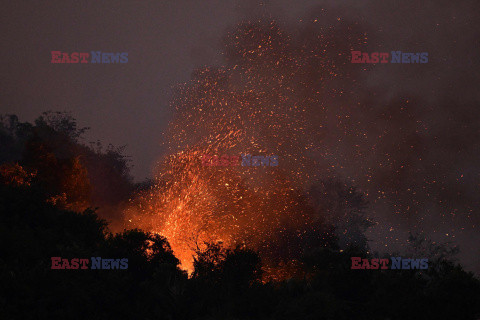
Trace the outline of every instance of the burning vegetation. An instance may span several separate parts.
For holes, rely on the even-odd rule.
[[[244,244],[260,253],[265,270],[276,270],[270,276],[283,278],[280,274],[293,275],[288,270],[295,270],[301,255],[311,248],[331,245],[335,237],[333,225],[325,223],[328,213],[315,210],[306,192],[313,182],[326,176],[331,170],[318,170],[320,163],[315,156],[323,132],[311,120],[311,115],[323,111],[318,109],[324,92],[321,79],[338,75],[335,64],[322,50],[327,44],[328,30],[319,34],[316,45],[293,39],[274,22],[243,23],[224,39],[226,66],[219,68],[205,68],[196,72],[192,81],[179,88],[172,104],[177,113],[164,137],[170,154],[159,162],[155,185],[149,190],[141,192],[131,201],[131,205],[125,212],[126,228],[137,228],[161,234],[167,238],[175,254],[180,260],[183,268],[192,273],[195,251],[209,243],[221,243],[228,249]],[[201,165],[204,154],[216,155],[231,154],[277,154],[279,165],[274,167],[254,166],[209,167]]]

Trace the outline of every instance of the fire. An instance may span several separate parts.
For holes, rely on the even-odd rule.
[[[0,164],[0,177],[1,181],[8,185],[18,185],[18,186],[22,185],[29,186],[33,177],[37,176],[35,172],[29,172],[24,168],[17,163],[14,164],[10,163]]]
[[[287,181],[282,181],[281,176],[278,172],[267,172],[272,168],[260,167],[248,168],[240,166],[234,167],[206,167],[201,164],[200,151],[185,151],[170,157],[165,166],[169,168],[162,177],[169,180],[160,180],[152,190],[141,195],[134,201],[136,205],[132,206],[127,212],[131,225],[161,234],[168,239],[175,254],[180,259],[183,268],[190,272],[193,270],[193,257],[195,249],[200,248],[206,242],[221,242],[228,247],[246,243],[258,249],[268,246],[268,241],[287,228],[295,227],[299,229],[308,224],[306,219],[298,220],[298,200],[295,191]]]
[[[311,154],[313,145],[321,139],[318,129],[309,122],[309,109],[320,106],[317,86],[306,82],[311,59],[317,59],[319,67],[326,62],[313,50],[308,50],[304,47],[294,49],[291,38],[272,22],[264,24],[244,24],[226,38],[225,58],[228,65],[219,69],[207,68],[197,71],[191,82],[179,88],[173,105],[177,113],[164,137],[170,153],[159,164],[155,187],[137,195],[125,213],[127,227],[156,232],[166,237],[185,270],[192,271],[194,250],[206,242],[221,242],[228,247],[244,244],[259,251],[264,263],[272,267],[276,265],[291,265],[302,248],[302,237],[320,228],[321,220],[313,215],[302,194],[303,188],[316,177],[312,174],[317,164]],[[278,155],[278,167],[246,167],[242,166],[216,167],[202,166],[201,158],[204,154],[215,155],[238,155],[243,154]]]

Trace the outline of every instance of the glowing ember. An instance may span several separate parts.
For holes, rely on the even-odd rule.
[[[307,110],[320,106],[317,86],[305,82],[312,60],[316,59],[319,69],[328,62],[325,57],[319,57],[317,49],[292,49],[290,38],[273,23],[255,25],[249,24],[241,25],[236,32],[227,36],[225,55],[228,67],[217,69],[208,68],[198,71],[191,82],[180,89],[172,104],[176,110],[176,116],[165,136],[170,154],[159,164],[156,184],[151,190],[139,194],[125,213],[128,228],[136,227],[159,233],[167,238],[185,270],[192,271],[194,249],[206,242],[221,242],[228,247],[243,243],[259,251],[265,264],[273,265],[290,265],[301,249],[299,238],[321,226],[322,219],[314,216],[302,196],[302,188],[315,178],[312,173],[318,165],[312,156],[314,142],[320,140],[319,130],[310,124]],[[201,159],[203,155],[243,154],[278,155],[279,165],[274,167],[214,166],[202,166]]]

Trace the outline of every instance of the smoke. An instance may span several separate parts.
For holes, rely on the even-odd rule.
[[[224,66],[197,70],[189,83],[179,87],[172,105],[177,112],[165,137],[169,152],[159,167],[157,186],[138,200],[151,214],[146,227],[166,235],[179,252],[183,244],[174,243],[191,231],[207,230],[209,238],[231,243],[237,239],[253,238],[257,244],[280,230],[294,229],[306,230],[288,222],[297,221],[295,213],[309,217],[300,200],[286,191],[307,189],[317,178],[338,177],[358,186],[370,202],[371,217],[378,222],[369,235],[373,249],[388,252],[404,244],[409,231],[424,231],[439,241],[452,238],[462,245],[464,261],[471,267],[479,268],[467,256],[477,254],[472,243],[478,243],[479,169],[478,90],[474,90],[479,76],[471,71],[478,63],[479,52],[472,45],[478,38],[473,30],[478,30],[478,11],[470,1],[458,5],[448,2],[402,2],[400,6],[381,1],[371,1],[361,5],[345,2],[313,8],[300,19],[292,19],[292,13],[278,12],[271,2],[264,2],[253,14],[256,18],[236,26],[224,38]],[[279,154],[280,164],[278,170],[268,171],[263,168],[231,168],[208,170],[200,165],[199,157],[204,154],[236,154],[240,153]],[[382,51],[429,52],[429,64],[361,65],[349,63],[352,49],[367,52]],[[136,213],[126,212],[134,226],[144,226],[145,217]],[[237,226],[249,226],[251,232],[239,236]],[[230,212],[241,212],[230,221]],[[253,230],[262,230],[262,235],[253,236]],[[310,218],[304,218],[299,225],[308,224]],[[272,19],[276,12],[280,19]]]
[[[460,246],[462,260],[469,268],[479,272],[478,248],[473,244],[478,243],[479,203],[479,134],[478,89],[479,74],[475,72],[480,55],[478,43],[479,10],[473,1],[454,3],[443,1],[428,1],[421,4],[409,1],[398,4],[382,1],[369,1],[361,3],[340,2],[312,10],[308,20],[327,26],[335,25],[335,17],[345,24],[351,21],[366,32],[366,45],[354,49],[366,52],[400,50],[406,52],[429,52],[429,63],[424,65],[357,65],[353,68],[355,84],[349,87],[345,77],[340,77],[340,83],[330,82],[326,85],[332,90],[342,85],[346,94],[323,102],[331,109],[326,123],[343,123],[344,129],[332,124],[321,143],[325,148],[332,151],[331,157],[341,175],[355,182],[369,196],[372,218],[379,223],[369,234],[373,249],[390,251],[401,247],[410,231],[424,231],[437,241],[451,241]],[[304,36],[313,39],[315,34],[304,29]],[[344,61],[340,56],[337,63]],[[341,34],[337,39],[345,39]]]

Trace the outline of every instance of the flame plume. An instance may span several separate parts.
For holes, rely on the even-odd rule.
[[[139,194],[125,214],[130,227],[139,227],[165,236],[185,269],[192,272],[194,249],[205,242],[221,242],[228,247],[240,244],[246,244],[260,251],[263,260],[279,264],[288,264],[301,248],[295,246],[296,240],[321,225],[321,218],[313,215],[301,193],[302,189],[313,177],[311,173],[317,164],[310,156],[314,143],[320,139],[319,132],[309,122],[308,110],[319,105],[319,89],[307,81],[313,59],[317,66],[327,65],[325,58],[318,55],[318,48],[310,48],[292,43],[291,37],[283,32],[275,22],[242,24],[225,38],[225,58],[228,66],[221,68],[207,68],[197,71],[191,82],[179,88],[173,103],[177,113],[164,137],[170,153],[159,164],[156,185],[149,191]],[[202,166],[201,157],[205,155],[278,155],[278,167],[254,167],[240,166],[218,167]],[[320,76],[332,70],[320,72]]]

